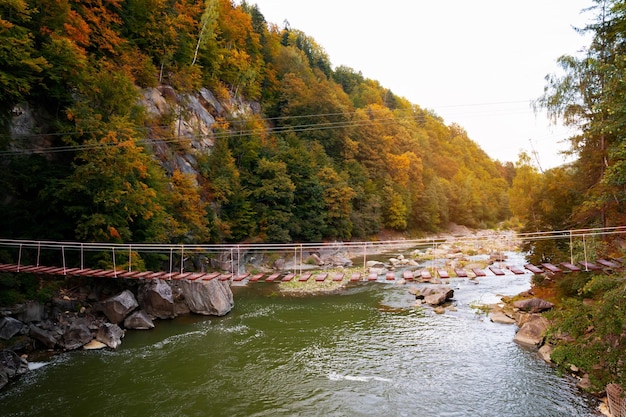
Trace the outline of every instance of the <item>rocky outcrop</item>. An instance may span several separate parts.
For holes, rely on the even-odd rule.
[[[214,280],[198,282],[182,281],[180,285],[187,304],[192,312],[198,314],[222,316],[230,312],[234,305],[233,295],[228,282],[219,281],[214,279]]]
[[[123,321],[127,315],[139,306],[139,305],[133,293],[128,290],[126,290],[119,294],[101,302],[98,307],[100,311],[102,311],[111,322],[117,324]]]

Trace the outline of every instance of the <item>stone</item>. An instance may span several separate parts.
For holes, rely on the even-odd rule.
[[[21,332],[25,324],[15,318],[9,317],[4,317],[0,319],[0,339],[7,340],[11,339],[14,336]]]
[[[548,321],[544,318],[537,314],[529,318],[518,330],[514,338],[514,341],[523,346],[534,348],[538,348],[543,341],[543,336],[548,326]]]
[[[94,338],[88,326],[84,324],[78,323],[73,323],[64,333],[62,337],[62,343],[64,348],[68,350],[72,350],[77,349],[90,342]]]
[[[52,333],[32,324],[29,327],[29,334],[31,338],[36,340],[40,342],[47,348],[51,349],[55,347],[57,343],[56,339]]]
[[[551,359],[551,355],[553,351],[553,347],[549,345],[544,345],[538,350],[538,354],[541,359],[548,363],[552,363]]]
[[[502,311],[492,311],[489,316],[490,320],[494,323],[505,324],[515,324],[516,320],[512,318],[507,315]]]
[[[123,321],[127,315],[139,306],[138,302],[132,292],[128,290],[126,290],[112,297],[101,302],[99,305],[100,310],[104,313],[111,323],[117,324]]]
[[[514,302],[513,305],[514,307],[527,312],[533,313],[537,313],[549,310],[553,308],[553,304],[545,300],[537,298],[531,298],[529,299],[519,300]]]
[[[177,316],[172,289],[173,288],[163,280],[158,279],[156,280],[150,280],[138,289],[138,302],[141,308],[149,315],[160,319],[169,319]]]
[[[198,282],[182,281],[181,286],[185,300],[191,312],[198,314],[222,316],[230,312],[234,305],[233,295],[228,283],[213,279],[215,280]]]
[[[124,320],[124,326],[126,329],[145,330],[154,328],[155,326],[150,316],[143,310],[139,310],[132,313]]]
[[[107,345],[97,340],[93,339],[88,343],[83,346],[84,351],[85,350],[97,350],[102,349],[107,347]]]
[[[106,345],[110,348],[115,349],[121,345],[121,340],[125,334],[123,330],[116,324],[108,323],[104,323],[98,330],[96,336],[96,340]]]
[[[438,306],[444,303],[449,299],[453,298],[454,294],[454,290],[452,288],[445,286],[438,286],[434,287],[429,287],[423,288],[416,294],[416,298],[425,300],[424,302],[432,306]]]
[[[1,389],[10,382],[9,381],[22,375],[28,372],[28,362],[23,358],[22,358],[13,351],[9,350],[0,350],[0,389]]]

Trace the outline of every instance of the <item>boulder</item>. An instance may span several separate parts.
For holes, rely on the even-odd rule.
[[[145,330],[154,328],[155,326],[150,316],[143,310],[139,310],[130,314],[124,321],[124,327],[127,329]]]
[[[536,313],[527,319],[518,330],[513,340],[523,346],[534,348],[538,348],[543,341],[543,336],[549,324],[547,320]]]
[[[107,347],[105,344],[97,340],[93,339],[88,343],[83,346],[84,351],[85,350],[98,350]]]
[[[516,320],[512,318],[507,315],[502,311],[501,310],[499,311],[494,311],[490,313],[489,317],[492,322],[502,324],[515,324]]]
[[[541,359],[548,363],[552,363],[551,359],[551,355],[553,350],[552,346],[545,344],[547,345],[540,346],[542,347],[538,350],[538,354]]]
[[[228,313],[234,305],[233,296],[232,292],[228,283],[216,280],[198,282],[182,281],[181,286],[185,300],[191,312],[198,314],[222,316]]]
[[[0,339],[7,340],[11,339],[14,336],[21,332],[24,326],[22,322],[14,318],[10,317],[4,317],[0,319]]]
[[[123,330],[116,324],[108,323],[104,323],[98,330],[96,336],[96,340],[106,345],[110,348],[115,349],[121,345],[121,340],[125,335]]]
[[[123,321],[125,317],[139,305],[135,297],[131,291],[126,290],[116,295],[99,303],[99,308],[111,322],[117,324]]]
[[[32,324],[31,324],[29,328],[29,334],[31,338],[36,340],[42,343],[45,347],[50,349],[55,347],[57,343],[56,339],[52,333]]]
[[[29,370],[27,361],[19,356],[14,351],[8,350],[2,350],[0,353],[0,390],[12,379],[24,374]]]
[[[519,300],[514,302],[513,305],[514,307],[527,312],[533,313],[537,313],[549,310],[553,308],[553,304],[545,300],[537,298],[531,298],[529,299]]]
[[[176,317],[176,313],[174,299],[171,286],[167,284],[164,280],[156,279],[158,280],[151,280],[138,289],[138,300],[139,304],[144,311],[151,316],[161,319],[167,319]]]
[[[62,337],[62,343],[64,348],[68,350],[72,350],[77,349],[90,342],[94,338],[88,326],[84,324],[80,323],[73,323],[64,333]]]
[[[423,288],[416,294],[416,298],[425,300],[424,302],[432,306],[438,306],[444,303],[449,299],[453,298],[454,294],[454,290],[450,287],[446,286],[437,286],[433,287],[427,287]]]

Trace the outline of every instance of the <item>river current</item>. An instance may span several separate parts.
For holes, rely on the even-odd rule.
[[[407,287],[388,283],[356,283],[336,294],[297,297],[280,295],[277,284],[258,283],[234,288],[235,308],[224,318],[188,316],[169,321],[158,321],[154,330],[128,332],[118,350],[72,352],[55,356],[47,362],[32,364],[35,369],[0,393],[0,416],[7,416],[331,416],[539,416],[597,416],[597,402],[577,390],[573,380],[558,375],[554,369],[537,358],[537,354],[514,343],[515,326],[493,323],[472,305],[496,302],[501,295],[514,295],[529,288],[529,275],[500,277],[490,276],[473,280],[451,279],[456,310],[437,315],[428,307],[416,307]]]

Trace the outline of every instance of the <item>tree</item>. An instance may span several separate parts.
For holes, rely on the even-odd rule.
[[[3,2],[0,6],[0,123],[5,124],[8,120],[9,113],[18,102],[22,101],[27,97],[31,90],[42,78],[42,73],[48,64],[44,57],[40,56],[35,47],[32,34],[27,28],[33,12],[29,7],[27,2],[23,0],[16,0],[8,2]]]
[[[583,57],[561,56],[558,61],[564,72],[563,76],[548,75],[544,94],[538,101],[538,105],[548,110],[549,115],[555,120],[562,119],[565,124],[578,128],[581,133],[570,138],[572,153],[578,156],[577,165],[578,180],[585,188],[585,202],[576,209],[576,216],[580,226],[606,226],[616,218],[619,210],[621,189],[626,183],[621,182],[619,173],[623,168],[623,138],[626,131],[626,112],[623,108],[626,97],[626,87],[623,81],[623,75],[626,68],[624,45],[626,10],[622,1],[594,0],[595,21],[581,30],[593,35],[591,44]]]
[[[256,171],[257,184],[251,194],[255,202],[256,210],[259,216],[258,221],[259,232],[265,241],[272,242],[288,242],[292,240],[289,231],[289,224],[292,219],[292,209],[295,187],[287,173],[287,167],[285,163],[280,161],[273,161],[263,158],[259,162]]]

